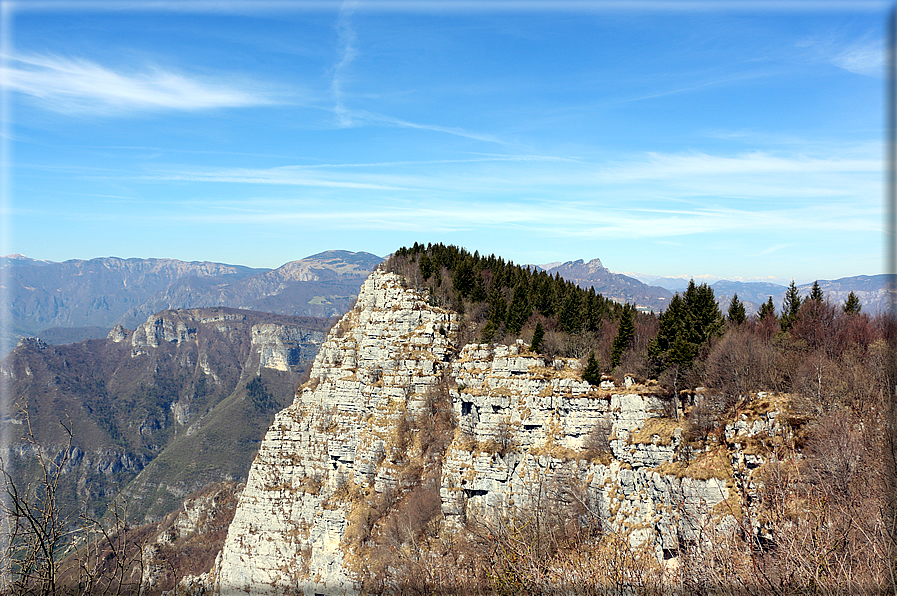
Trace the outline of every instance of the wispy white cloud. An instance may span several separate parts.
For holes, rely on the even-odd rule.
[[[741,234],[795,233],[870,233],[876,228],[874,214],[848,203],[838,204],[821,213],[813,207],[757,210],[735,209],[711,206],[679,211],[623,207],[595,209],[595,205],[553,201],[499,201],[453,200],[427,201],[424,194],[401,201],[380,197],[335,202],[310,198],[238,203],[239,211],[233,211],[234,203],[203,202],[188,214],[182,209],[165,210],[159,217],[199,223],[277,225],[293,222],[307,226],[325,225],[330,229],[353,229],[371,231],[405,230],[427,232],[449,232],[479,230],[524,230],[543,238],[559,237],[600,240],[637,238],[659,240],[734,232]],[[760,252],[767,254],[786,247],[782,245]]]
[[[665,97],[673,95],[684,94],[706,89],[736,84],[770,76],[773,72],[754,71],[732,75],[720,76],[703,80],[687,85],[659,91],[631,98],[625,101],[640,101]]]
[[[877,35],[868,34],[856,39],[846,41],[840,33],[834,33],[827,36],[818,36],[801,40],[795,45],[808,53],[807,57],[812,62],[828,63],[847,71],[865,76],[880,77],[884,76],[884,51],[883,40]]]
[[[794,245],[792,243],[782,243],[769,247],[754,254],[754,256],[762,256],[776,252],[782,249],[787,248]]]
[[[644,208],[655,210],[662,204],[662,210],[672,214],[710,203],[756,209],[763,207],[785,208],[793,204],[825,206],[843,201],[880,208],[881,161],[866,155],[856,155],[850,158],[832,157],[776,156],[759,152],[731,156],[696,153],[649,153],[607,163],[545,155],[519,154],[478,154],[456,159],[305,164],[267,168],[198,168],[190,166],[158,169],[148,178],[255,184],[385,189],[425,192],[448,199],[452,196],[476,196],[487,202],[509,196],[521,196],[535,199],[563,194],[571,202],[584,202],[606,208],[625,200],[633,211]]]
[[[249,84],[241,87],[233,85],[234,77],[228,77],[228,83],[206,77],[192,77],[150,65],[139,71],[121,72],[85,59],[34,54],[6,56],[6,68],[0,75],[9,89],[29,96],[46,108],[63,113],[91,113],[105,115],[117,115],[139,111],[168,111],[173,110],[192,111],[219,108],[260,106],[275,103],[273,94],[258,91],[258,84],[252,85],[253,91],[248,91]]]
[[[345,127],[371,124],[392,126],[445,133],[470,139],[503,144],[501,140],[493,135],[469,131],[458,127],[451,127],[434,124],[418,123],[387,115],[379,114],[364,110],[347,107],[346,94],[347,84],[351,78],[349,71],[353,63],[359,54],[358,39],[352,23],[352,17],[359,5],[358,0],[344,0],[340,5],[336,26],[338,37],[338,51],[331,81],[331,89],[334,105],[333,111],[339,126]]]
[[[337,115],[345,119],[346,123],[362,123],[391,125],[404,128],[433,131],[486,142],[502,144],[508,143],[493,135],[471,131],[460,128],[429,124],[416,123],[386,115],[377,114],[365,111],[355,110],[348,110],[343,107],[337,110]]]
[[[331,86],[334,102],[334,111],[340,126],[351,126],[353,122],[344,104],[344,88],[348,74],[348,69],[358,54],[357,37],[351,23],[351,17],[357,5],[357,0],[346,0],[341,4],[336,26],[339,43],[339,51],[338,60],[334,68]]]
[[[883,46],[880,40],[874,40],[853,44],[834,56],[831,61],[835,66],[854,73],[867,76],[880,77],[884,74],[883,55]]]
[[[865,158],[844,159],[835,157],[814,158],[800,155],[785,157],[777,156],[764,152],[757,151],[731,156],[723,156],[697,152],[693,153],[663,154],[649,151],[646,159],[633,160],[628,163],[608,167],[603,169],[604,176],[618,180],[678,178],[698,176],[721,176],[737,174],[749,174],[753,175],[774,174],[846,173],[855,172],[873,173],[881,171],[882,163],[879,159]]]
[[[572,158],[546,155],[473,153],[478,157],[463,159],[451,159],[379,162],[343,163],[331,163],[309,164],[301,166],[295,166],[309,169],[326,168],[342,169],[394,167],[401,166],[423,166],[443,164],[472,164],[488,162],[546,162],[550,163],[565,162],[578,162],[579,160]]]
[[[385,183],[373,180],[375,178],[382,180],[384,176],[356,176],[352,178],[316,171],[312,171],[308,168],[299,166],[286,166],[284,167],[260,169],[240,168],[187,169],[156,173],[146,177],[153,180],[254,184],[315,187],[326,188],[358,189],[399,191],[409,189],[400,185]]]

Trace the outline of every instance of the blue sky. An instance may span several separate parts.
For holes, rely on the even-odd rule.
[[[2,252],[52,260],[106,256],[179,258],[271,267],[331,248],[384,254],[415,241],[453,243],[526,264],[600,257],[611,270],[651,274],[813,280],[883,272],[882,225],[883,94],[882,39],[887,4],[875,2],[233,2],[33,1],[3,5],[4,177]]]

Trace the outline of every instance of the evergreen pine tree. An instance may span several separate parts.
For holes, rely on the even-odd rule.
[[[423,253],[420,258],[419,267],[423,280],[427,281],[433,273],[433,266],[432,262],[427,254]],[[417,244],[415,244],[415,249],[417,248]]]
[[[735,293],[732,298],[728,310],[728,320],[732,323],[739,325],[745,322],[746,318],[746,313],[744,304],[738,299],[737,293]]]
[[[490,291],[488,300],[490,305],[489,320],[494,323],[495,329],[506,319],[507,304],[505,298],[501,291],[497,285],[494,285]]]
[[[538,322],[534,331],[533,336],[531,343],[531,351],[539,353],[542,347],[542,342],[544,338],[544,329],[541,322]]]
[[[702,346],[723,332],[724,320],[714,296],[713,290],[706,283],[696,287],[692,279],[683,297],[676,293],[665,312],[660,315],[658,334],[648,347],[649,354],[657,360],[661,368],[668,365],[675,365],[682,369],[689,368]]]
[[[516,285],[508,312],[505,327],[507,332],[512,335],[518,335],[529,316],[531,311],[527,296],[527,285],[525,281],[521,281]]]
[[[582,374],[582,379],[586,381],[591,385],[599,385],[601,380],[601,374],[598,362],[595,357],[594,352],[590,352],[587,364]]]
[[[582,328],[581,310],[580,306],[581,292],[579,288],[571,284],[567,289],[559,314],[559,322],[563,330],[571,335],[580,333]]]
[[[633,312],[633,307],[627,304],[623,310],[619,326],[618,332],[612,344],[611,357],[611,367],[616,368],[620,363],[623,354],[630,345],[635,335]]]
[[[761,305],[758,314],[758,319],[762,320],[768,316],[775,317],[775,308],[773,302],[772,296],[770,296],[767,302]]]
[[[822,303],[824,299],[824,294],[818,284],[818,280],[814,281],[809,298],[810,300],[814,300],[820,303]]]
[[[722,335],[724,328],[724,319],[720,310],[713,291],[705,282],[696,287],[692,279],[685,295],[687,307],[693,318],[690,341],[700,346],[717,336]]]
[[[678,338],[685,338],[688,334],[688,330],[691,324],[690,317],[685,301],[680,294],[676,293],[665,311],[659,315],[659,330],[657,335],[650,343],[648,347],[649,355],[660,360],[662,370],[667,363],[681,364],[672,358],[671,349]]]
[[[455,269],[453,276],[453,288],[458,292],[460,296],[465,297],[469,295],[474,288],[476,282],[473,261],[469,256],[461,260]]]
[[[843,311],[848,314],[859,314],[861,310],[861,304],[859,299],[853,291],[851,291],[843,307]]]
[[[497,325],[494,321],[490,319],[483,328],[481,332],[480,343],[491,343],[494,336],[497,330]]]
[[[471,302],[482,302],[486,301],[487,297],[484,280],[481,274],[478,271],[475,275],[475,280],[473,289],[471,293]]]
[[[801,305],[801,299],[794,280],[792,280],[783,300],[782,313],[780,319],[782,330],[785,331],[789,330],[796,318]]]

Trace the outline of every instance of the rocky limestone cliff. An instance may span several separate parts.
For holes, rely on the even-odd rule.
[[[734,523],[737,470],[745,470],[745,458],[730,455],[724,445],[679,461],[683,453],[682,429],[667,415],[676,409],[655,387],[636,385],[629,378],[620,389],[610,379],[595,388],[581,379],[577,360],[547,359],[528,350],[526,344],[453,346],[459,323],[456,314],[431,306],[395,274],[376,270],[364,284],[355,307],[334,327],[314,362],[311,378],[269,428],[252,468],[224,546],[211,572],[190,585],[222,594],[352,594],[359,589],[360,554],[352,538],[365,523],[365,499],[411,488],[410,467],[437,467],[444,533],[462,530],[466,524],[496,520],[565,496],[578,502],[585,513],[628,539],[631,546],[651,550],[659,560],[675,557],[681,541],[699,541],[701,529]],[[449,396],[455,422],[454,436],[440,461],[410,461],[419,450],[415,416],[429,415],[438,396]],[[744,420],[730,428],[731,440],[745,442],[754,434],[769,436],[782,432],[772,411],[761,420]],[[409,420],[416,441],[407,441]]]
[[[353,505],[347,494],[354,485],[381,490],[398,485],[394,458],[390,457],[397,421],[421,406],[453,354],[448,335],[457,331],[454,314],[429,306],[414,293],[403,288],[397,275],[376,273],[364,283],[356,305],[331,332],[315,359],[310,381],[297,396],[293,404],[277,415],[259,450],[211,581],[222,593],[234,589],[276,593],[299,589],[308,593],[351,592],[355,584],[344,567],[341,546]]]

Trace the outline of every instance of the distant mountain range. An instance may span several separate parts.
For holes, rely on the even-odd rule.
[[[571,281],[584,288],[594,287],[596,292],[615,301],[622,303],[632,303],[643,309],[658,311],[664,310],[673,296],[672,292],[662,287],[656,286],[650,286],[634,278],[622,274],[614,273],[603,266],[598,258],[586,262],[579,260],[562,263],[552,263],[538,267],[553,275],[558,274],[566,280]]]
[[[6,297],[10,300],[11,328],[4,344],[10,349],[22,337],[36,336],[51,344],[73,343],[90,338],[103,338],[115,324],[133,329],[154,313],[168,309],[222,306],[297,316],[327,317],[340,315],[349,308],[363,279],[384,259],[370,253],[331,250],[284,264],[276,269],[264,269],[210,262],[188,262],[171,259],[125,259],[113,257],[55,262],[37,260],[18,255],[0,257],[0,268],[7,269],[0,278],[6,285]],[[688,282],[680,278],[656,278],[653,286],[631,276],[609,271],[598,258],[537,266],[619,302],[633,303],[644,311],[663,311],[676,291],[683,291]],[[842,304],[851,290],[860,298],[864,312],[875,314],[887,307],[886,275],[875,275],[818,281],[828,300]],[[776,309],[780,309],[786,286],[772,283],[719,280],[711,285],[723,310],[736,292],[746,306],[749,315],[771,296]],[[802,295],[808,295],[811,284],[799,286]]]
[[[649,285],[631,276],[613,272],[604,267],[598,258],[587,262],[581,260],[537,266],[552,274],[556,273],[584,288],[594,287],[597,292],[616,301],[631,303],[643,310],[663,311],[675,292],[684,292],[689,282],[680,278],[655,278],[661,285]],[[827,299],[834,303],[843,304],[851,290],[859,297],[864,312],[876,314],[887,309],[887,274],[871,276],[864,275],[831,280],[818,280],[819,285]],[[781,307],[787,286],[765,282],[747,282],[720,280],[710,284],[721,307],[725,312],[734,294],[738,294],[739,300],[745,303],[748,314],[755,314],[771,295],[777,312]],[[802,297],[810,294],[811,283],[797,286]]]
[[[10,348],[20,337],[37,336],[51,343],[70,343],[90,338],[102,338],[116,324],[133,329],[152,314],[166,309],[222,306],[297,316],[331,317],[346,311],[354,299],[361,283],[383,259],[368,252],[327,251],[272,269],[263,269],[209,262],[186,262],[173,259],[125,259],[113,257],[55,262],[36,260],[19,255],[0,257],[0,268],[6,269],[3,276],[12,322],[9,336],[4,338]]]

